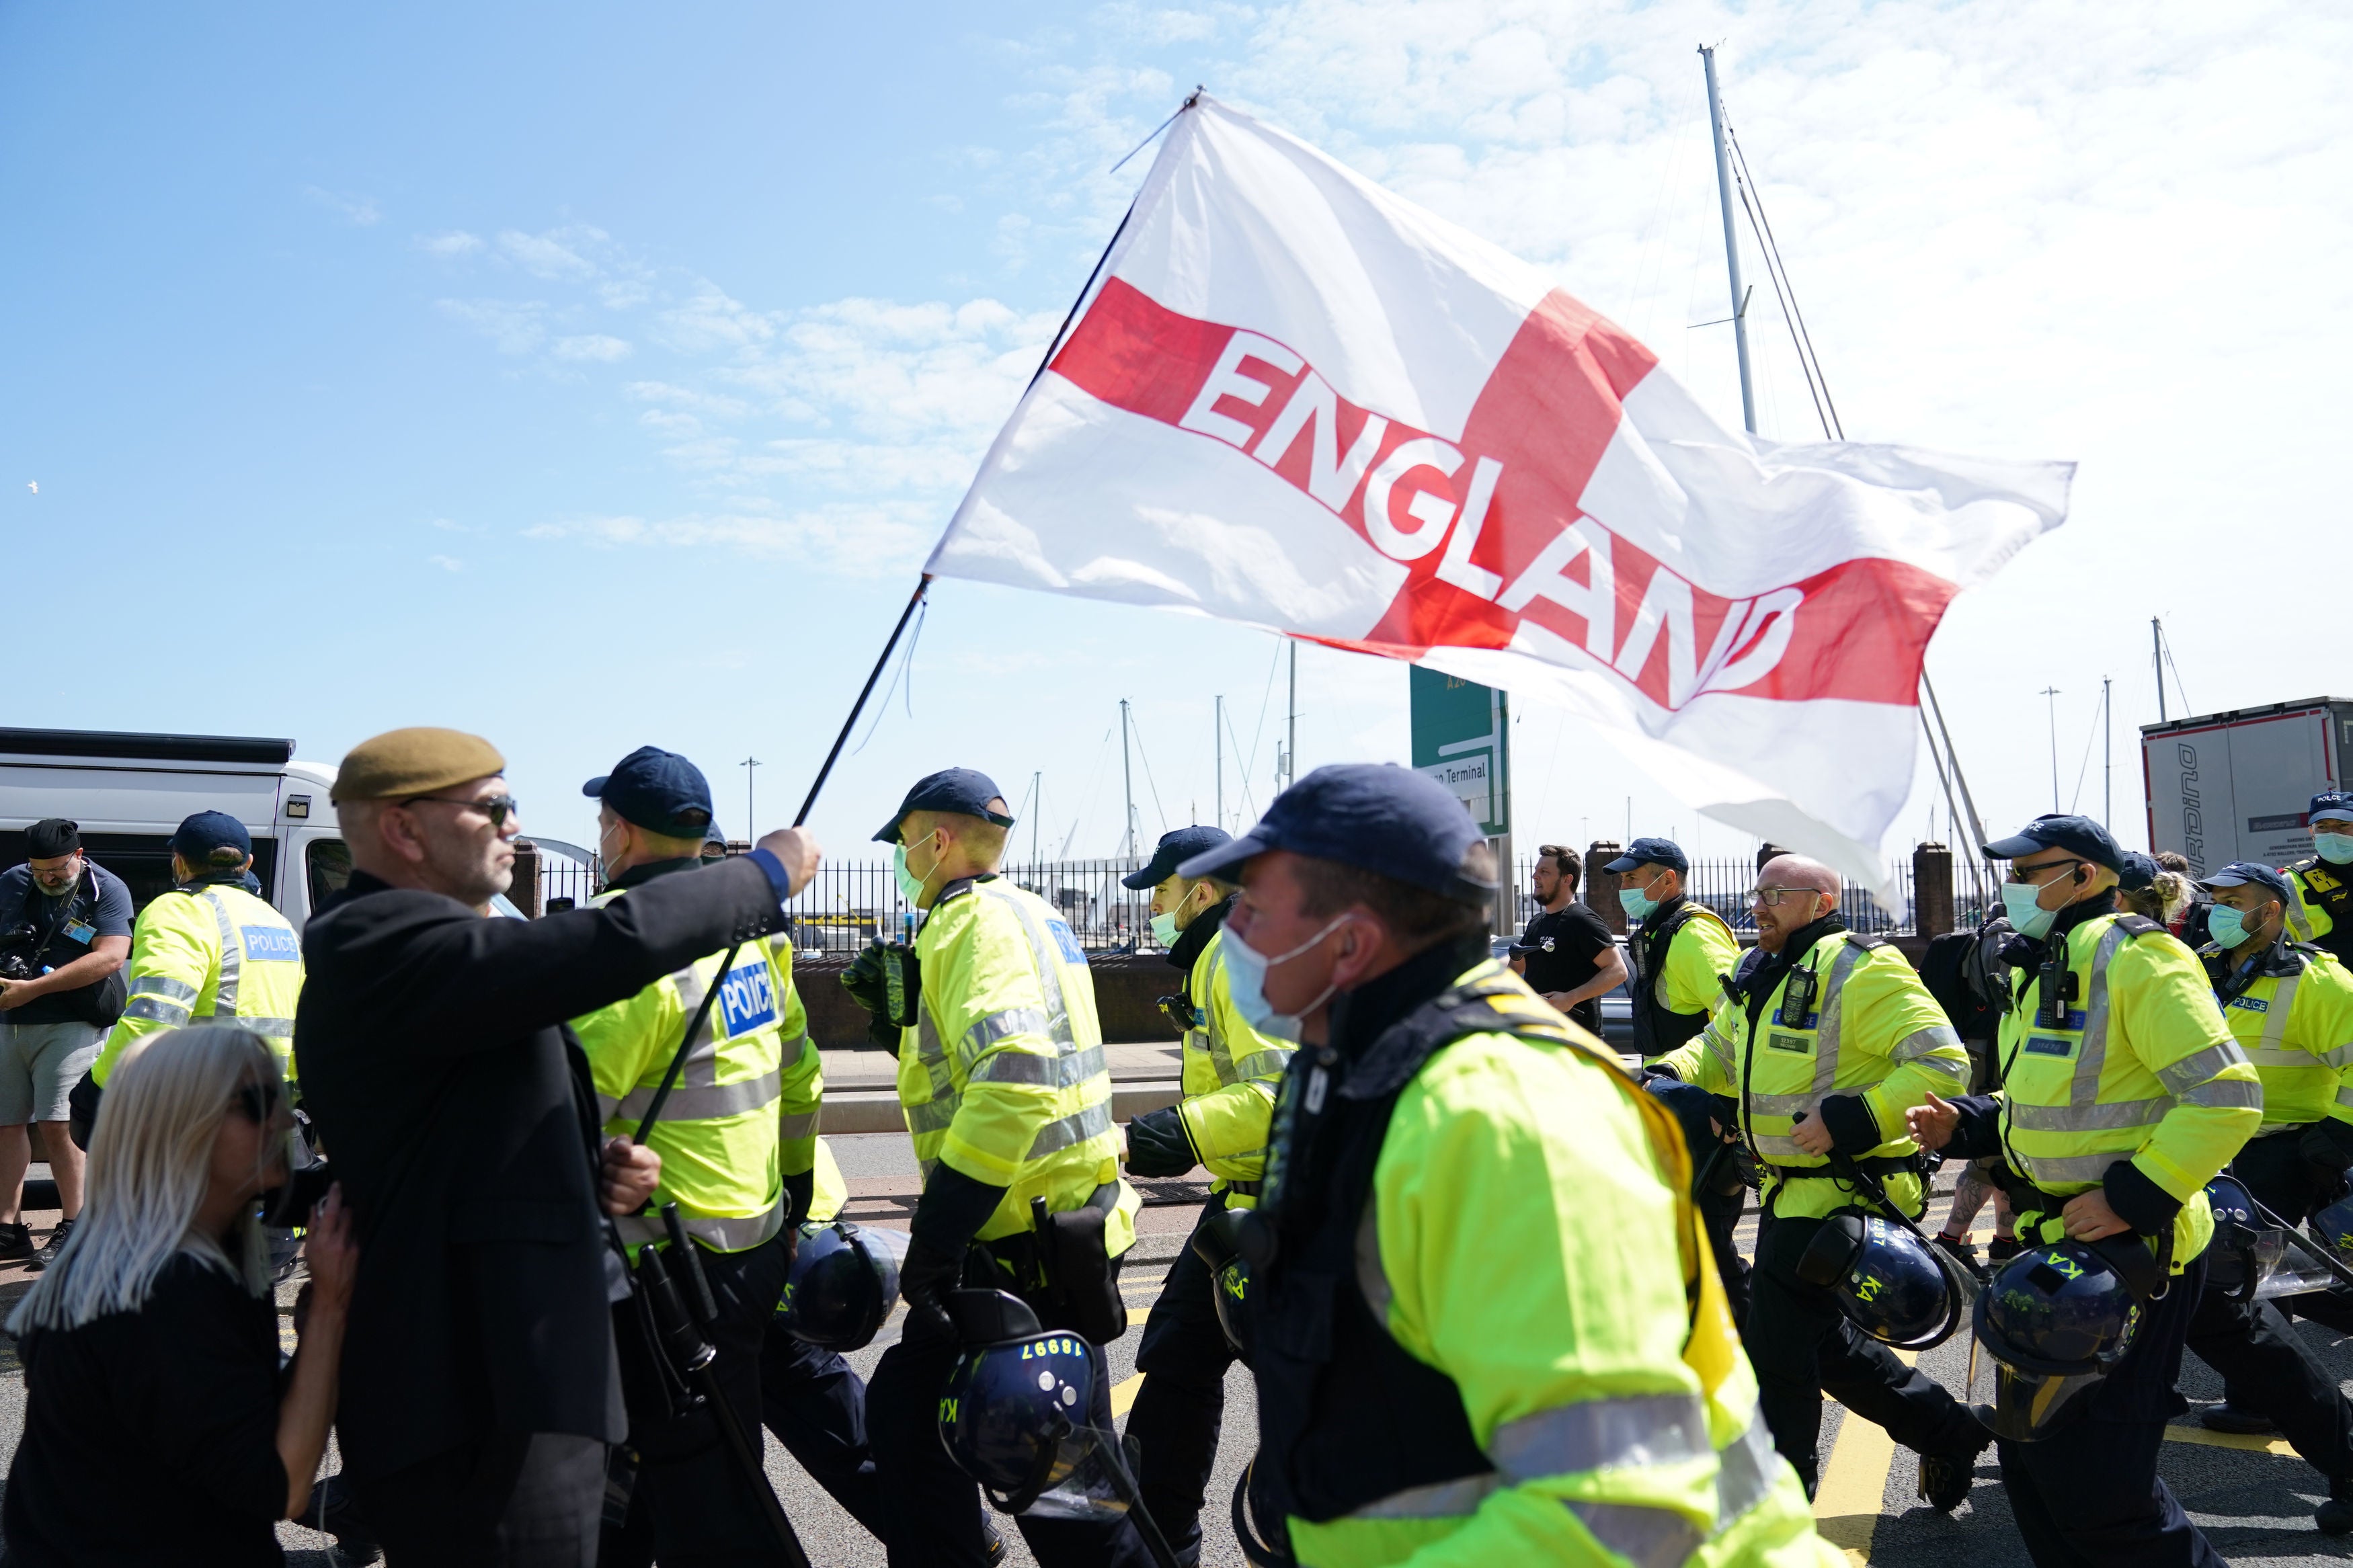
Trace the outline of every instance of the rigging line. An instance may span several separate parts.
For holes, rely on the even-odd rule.
[[[1742,209],[1747,214],[1752,230],[1766,258],[1768,280],[1773,288],[1809,389],[1818,418],[1826,437],[1831,436],[1831,421],[1823,406],[1821,391],[1817,385],[1815,370],[1808,359],[1797,331],[1791,302],[1771,249],[1766,246],[1756,206],[1752,202],[1750,186],[1745,179],[1737,179]],[[1765,344],[1760,337],[1758,346],[1761,352]]]
[[[1265,722],[1271,703],[1271,691],[1280,668],[1284,646],[1283,638],[1278,634],[1275,638],[1275,648],[1262,698],[1261,707],[1246,770],[1254,770],[1257,751],[1263,738]]]
[[[2173,655],[2172,640],[2169,634],[2160,626],[2160,637],[2167,667],[2172,670],[2177,692],[2180,696],[2186,714],[2194,710],[2190,705]]]
[[[1156,785],[1141,737],[1140,725],[1131,709],[1129,721],[1137,749],[1138,754],[1147,776],[1147,785],[1152,795],[1155,811],[1160,819],[1161,830],[1164,836],[1169,829],[1166,812],[1157,795]]]
[[[1653,211],[1638,237],[1632,298],[1643,321],[1641,330],[1646,342],[1655,322],[1655,291],[1662,280],[1666,252],[1671,245],[1666,217],[1685,149],[1694,138],[1688,132],[1668,132],[1666,165],[1655,197]],[[1687,125],[1691,103],[1703,89],[1698,83],[1688,83],[1666,125]],[[1643,282],[1645,273],[1649,274],[1650,283]]]
[[[1253,820],[1257,817],[1254,795],[1247,770],[1245,770],[1240,781],[1245,805]],[[1234,731],[1229,710],[1228,710],[1225,721],[1228,735],[1232,740],[1237,758],[1241,752],[1238,734]]]
[[[1194,91],[1182,101],[1178,108],[1106,173],[1114,174],[1156,139],[1184,112],[1194,106],[1205,89],[1202,85],[1198,84]]]
[[[2079,803],[2084,779],[2087,775],[2089,754],[2100,737],[2099,720],[2105,720],[2106,698],[2104,694],[2094,723],[2088,735],[2078,779],[2069,808],[2072,815]]]
[[[1804,356],[1812,363],[1820,381],[1823,399],[1828,407],[1831,430],[1837,439],[1845,440],[1841,423],[1828,388],[1826,375],[1822,374],[1801,309],[1797,303],[1793,283],[1788,287],[1788,308]],[[1764,210],[1760,190],[1757,196],[1756,217],[1762,229],[1762,241],[1775,267],[1788,278],[1776,237]],[[1725,134],[1745,183],[1753,187],[1755,182],[1726,111]]]
[[[1093,805],[1103,776],[1111,737],[1117,727],[1115,720],[1107,730],[1099,749],[1097,762],[1090,777],[1090,783],[1082,797],[1081,807],[1057,857],[1057,860],[1066,860],[1071,847]]]
[[[852,756],[861,753],[877,733],[881,720],[887,713],[889,699],[898,689],[902,678],[906,679],[905,712],[912,720],[912,664],[928,613],[928,597],[926,596],[918,611],[913,634],[893,674],[891,686],[886,689],[882,701],[877,705],[874,720],[870,723],[866,735],[851,752]]]

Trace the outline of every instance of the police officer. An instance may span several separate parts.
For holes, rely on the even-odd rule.
[[[1702,1032],[1722,998],[1721,984],[1736,970],[1742,954],[1737,940],[1716,912],[1688,900],[1682,885],[1690,865],[1682,848],[1669,838],[1639,837],[1603,868],[1621,877],[1617,897],[1629,920],[1637,922],[1626,949],[1632,973],[1628,987],[1635,1050],[1646,1062],[1676,1049]],[[1750,1268],[1737,1249],[1735,1234],[1745,1210],[1748,1184],[1733,1152],[1694,1151],[1702,1170],[1697,1198],[1736,1323],[1745,1321],[1750,1299]]]
[[[1201,1223],[1221,1209],[1248,1209],[1258,1197],[1275,1089],[1294,1045],[1255,1030],[1236,1012],[1226,966],[1224,922],[1240,890],[1229,881],[1179,875],[1176,866],[1230,841],[1218,827],[1194,826],[1164,835],[1149,864],[1123,879],[1129,889],[1152,888],[1151,917],[1155,936],[1168,950],[1168,962],[1186,974],[1180,1104],[1137,1117],[1127,1125],[1128,1169],[1135,1176],[1176,1176],[1202,1164],[1214,1179]],[[1177,1254],[1147,1321],[1135,1363],[1145,1380],[1129,1417],[1127,1435],[1139,1445],[1138,1479],[1146,1510],[1179,1556],[1198,1556],[1205,1489],[1215,1463],[1223,1412],[1224,1377],[1236,1357],[1217,1318],[1208,1268],[1189,1246]]]
[[[917,1009],[900,1047],[899,1094],[924,1179],[901,1283],[910,1311],[900,1341],[885,1351],[869,1386],[868,1430],[891,1521],[890,1557],[896,1568],[981,1568],[987,1552],[976,1486],[951,1460],[937,1433],[938,1398],[961,1350],[944,1312],[946,1292],[966,1283],[1006,1289],[1027,1299],[1045,1323],[1103,1343],[1125,1327],[1117,1289],[1118,1257],[1133,1246],[1138,1197],[1118,1175],[1119,1145],[1090,971],[1065,921],[1043,900],[997,875],[1011,818],[994,782],[972,769],[948,769],[919,780],[875,838],[892,845],[901,892],[925,918],[912,952],[917,968],[902,988]],[[1145,1546],[1131,1523],[1024,1516],[1018,1524],[1043,1568],[1145,1563]],[[1093,1425],[1110,1426],[1108,1387],[1097,1387]],[[1044,1233],[1032,1225],[1033,1197],[1050,1215]]]
[[[675,1202],[719,1312],[705,1332],[718,1354],[713,1367],[741,1425],[752,1432],[762,1412],[760,1356],[791,1259],[794,1221],[810,1208],[821,1062],[792,985],[790,939],[777,933],[744,942],[723,977],[719,952],[572,1023],[588,1059],[607,1136],[634,1137],[704,997],[714,984],[720,992],[644,1144],[661,1157],[661,1175],[649,1212],[615,1222],[633,1258],[643,1246],[670,1246],[659,1210]],[[634,1468],[626,1523],[607,1529],[602,1564],[758,1563],[776,1560],[779,1550],[749,1478],[742,1473],[709,1409],[676,1415],[654,1345],[631,1301],[617,1304],[615,1323],[631,1429],[617,1469]],[[696,871],[713,811],[705,776],[685,757],[644,745],[582,789],[598,803],[599,854],[608,885],[591,903],[606,908],[656,879]]]
[[[2234,861],[2201,884],[2215,898],[2209,925],[2219,940],[2200,952],[2231,1033],[2254,1066],[2263,1088],[2263,1125],[2232,1161],[2232,1173],[2267,1210],[2293,1227],[2344,1194],[2353,1158],[2353,978],[2328,952],[2283,940],[2294,893],[2286,876],[2264,865]],[[2331,1534],[2353,1531],[2353,1406],[2275,1311],[2294,1310],[2341,1327],[2342,1310],[2326,1291],[2273,1303],[2233,1303],[2212,1289],[2189,1334],[2189,1347],[2224,1375],[2225,1403],[2200,1413],[2207,1426],[2245,1434],[2284,1427],[2296,1450],[2331,1479],[2332,1496],[2318,1510],[2319,1526]]]
[[[1744,1337],[1776,1444],[1812,1494],[1817,1483],[1820,1400],[1824,1391],[1918,1452],[1920,1495],[1946,1512],[1968,1498],[1974,1458],[1990,1438],[1962,1404],[1849,1321],[1831,1289],[1801,1280],[1799,1266],[1828,1217],[1857,1206],[1880,1213],[1873,1187],[1914,1220],[1925,1210],[1924,1168],[1905,1124],[1905,1113],[1937,1091],[1957,1096],[1968,1086],[1968,1058],[1945,1014],[1899,951],[1877,939],[1849,933],[1839,916],[1841,880],[1825,865],[1785,854],[1764,865],[1751,901],[1759,938],[1705,1033],[1656,1064],[1730,1101],[1731,1120],[1765,1172],[1765,1194]]]
[[[2306,818],[2315,840],[2315,855],[2288,868],[2295,893],[2286,918],[2295,941],[2321,946],[2343,963],[2353,963],[2353,791],[2326,791],[2311,796]]]
[[[2139,1319],[2121,1361],[2082,1402],[2086,1413],[2038,1442],[1999,1441],[2000,1470],[2029,1551],[2039,1564],[2221,1563],[2155,1473],[2186,1337],[2200,1305],[2212,1218],[2203,1190],[2262,1121],[2262,1089],[2253,1068],[2224,1026],[2196,957],[2154,921],[2116,913],[2115,890],[2124,855],[2104,827],[2091,818],[2052,814],[1982,851],[2012,863],[2001,896],[2016,936],[2002,955],[2015,975],[1999,1039],[2000,1089],[1994,1095],[1914,1110],[1910,1125],[1924,1146],[1963,1158],[2001,1155],[1994,1176],[2012,1196],[2021,1242],[2052,1244],[2063,1237],[2100,1247],[2136,1280]]]
[[[1428,1554],[1458,1563],[1827,1563],[1794,1473],[1774,1454],[1686,1187],[1689,1163],[1670,1115],[1486,951],[1497,870],[1477,825],[1440,784],[1394,765],[1320,768],[1279,797],[1250,834],[1177,868],[1187,877],[1237,878],[1245,889],[1227,926],[1226,957],[1235,1006],[1257,1028],[1303,1040],[1278,1097],[1266,1194],[1245,1224],[1261,1433],[1253,1485],[1302,1561],[1358,1568]]]

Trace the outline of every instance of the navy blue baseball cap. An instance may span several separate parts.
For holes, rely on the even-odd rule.
[[[1602,868],[1605,872],[1615,874],[1623,872],[1643,864],[1663,865],[1686,874],[1689,869],[1688,858],[1677,844],[1664,837],[1645,837],[1634,839],[1621,854]]]
[[[903,819],[916,810],[945,812],[979,817],[1001,826],[1011,827],[1015,818],[991,807],[990,801],[1004,799],[1002,793],[988,776],[972,769],[950,768],[927,775],[911,788],[894,815],[872,838],[879,843],[896,844]]]
[[[185,818],[168,842],[169,847],[193,865],[207,860],[216,847],[232,847],[243,857],[249,858],[253,852],[249,832],[238,818],[219,811],[206,810]]]
[[[1152,859],[1140,869],[1123,878],[1121,885],[1132,889],[1149,889],[1176,873],[1180,863],[1231,842],[1231,836],[1219,827],[1196,825],[1170,831],[1160,837]]]
[[[2295,903],[2295,896],[2288,877],[2274,868],[2252,862],[2235,861],[2227,864],[2198,885],[2208,889],[2246,885],[2261,886],[2288,907]]]
[[[2311,797],[2307,813],[2307,823],[2324,817],[2353,821],[2353,791],[2326,791],[2315,795]]]
[[[644,829],[670,837],[701,838],[711,830],[715,814],[709,787],[703,773],[686,757],[649,745],[639,747],[620,761],[610,773],[594,778],[583,784],[583,795],[599,800],[625,821]],[[685,813],[701,811],[702,820],[689,820]]]
[[[2085,860],[2120,873],[2124,870],[2124,853],[2110,834],[2094,819],[2074,815],[2047,814],[2039,816],[2014,836],[1980,846],[1983,853],[1990,858],[2013,859],[2047,848],[2063,848]]]
[[[1492,879],[1475,880],[1462,872],[1464,856],[1485,837],[1460,800],[1434,779],[1393,764],[1331,764],[1317,769],[1282,794],[1248,834],[1181,862],[1175,870],[1187,878],[1214,877],[1237,881],[1241,865],[1255,856],[1276,848],[1348,865],[1478,907],[1491,901],[1498,885]]]
[[[2136,891],[2154,887],[2160,868],[2150,857],[2137,852],[2125,852],[2122,858],[2123,863],[2118,870],[2120,890]]]

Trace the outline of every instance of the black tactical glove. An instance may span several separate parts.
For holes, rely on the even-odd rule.
[[[900,1268],[900,1293],[908,1305],[911,1320],[920,1320],[940,1331],[949,1331],[951,1325],[945,1304],[946,1295],[961,1284],[965,1248],[943,1248],[916,1235],[910,1242],[908,1252]]]
[[[840,976],[841,983],[859,1006],[871,1014],[882,1015],[886,1013],[882,964],[882,944],[878,942],[862,950]]]
[[[787,1174],[782,1178],[783,1194],[787,1205],[786,1216],[788,1228],[807,1219],[813,1203],[814,1170],[795,1174]]]
[[[1178,1108],[1171,1106],[1134,1118],[1128,1124],[1129,1173],[1143,1177],[1172,1177],[1184,1174],[1198,1164],[1198,1157]]]
[[[2343,1192],[2348,1170],[2353,1168],[2353,1127],[2332,1118],[2309,1125],[2298,1139],[2298,1153],[2313,1167],[2324,1188]]]
[[[920,971],[917,954],[913,945],[894,942],[880,945],[885,1013],[892,1023],[902,1027],[913,1026],[917,1021],[921,992]]]

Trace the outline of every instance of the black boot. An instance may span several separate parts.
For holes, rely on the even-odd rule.
[[[2315,1513],[2316,1525],[2322,1533],[2333,1536],[2353,1533],[2353,1478],[2332,1480],[2329,1499],[2320,1504]]]

